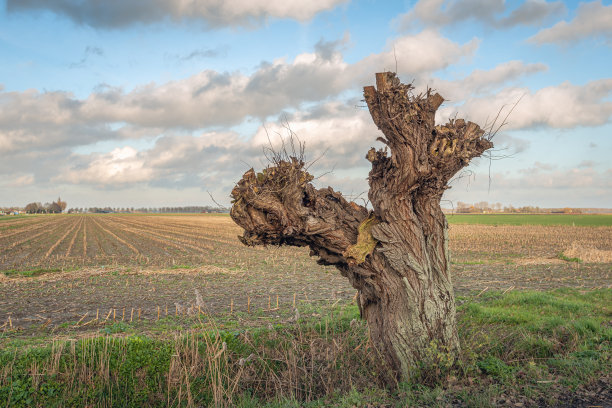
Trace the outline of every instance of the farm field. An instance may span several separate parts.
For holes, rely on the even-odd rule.
[[[10,315],[13,325],[30,326],[50,321],[59,324],[102,313],[139,310],[143,319],[158,318],[158,308],[167,314],[192,305],[198,291],[208,312],[221,314],[230,312],[271,308],[277,304],[291,311],[296,300],[316,304],[350,300],[355,292],[333,267],[318,266],[305,248],[283,247],[279,248],[245,247],[235,238],[242,232],[227,215],[58,215],[25,217],[13,222],[3,221],[0,226],[0,322],[6,322]],[[483,290],[542,289],[561,287],[609,288],[612,262],[612,226],[593,227],[525,225],[484,225],[450,224],[451,269],[457,293],[461,295]]]
[[[586,226],[612,226],[612,214],[448,214],[447,218],[450,224],[475,224],[498,225],[551,225]]]
[[[355,291],[333,267],[318,266],[305,248],[283,247],[278,248],[244,247],[236,238],[242,232],[227,215],[91,215],[8,216],[0,222],[0,351],[0,364],[17,364],[12,350],[48,350],[34,353],[44,360],[24,360],[20,373],[29,373],[48,364],[47,372],[53,372],[53,361],[40,357],[59,352],[76,365],[80,351],[128,360],[130,351],[145,347],[148,353],[163,356],[168,383],[147,395],[178,395],[178,402],[168,405],[181,406],[181,390],[198,380],[197,372],[211,368],[202,361],[180,362],[190,374],[172,374],[176,355],[194,355],[193,347],[211,348],[217,360],[226,342],[236,356],[248,357],[258,341],[248,333],[261,333],[273,347],[255,352],[282,365],[310,373],[310,379],[285,373],[290,383],[274,382],[275,391],[308,400],[337,388],[347,392],[366,378],[357,371],[349,373],[347,382],[334,384],[330,379],[341,375],[317,372],[327,366],[325,354],[332,353],[339,367],[365,364],[372,373],[380,369],[371,358],[364,326],[352,301]],[[573,407],[574,398],[599,404],[598,388],[608,388],[610,379],[580,389],[583,394],[567,393],[567,384],[556,388],[556,364],[568,364],[568,373],[583,373],[579,379],[570,376],[577,386],[605,368],[606,356],[593,360],[593,351],[584,344],[593,344],[605,355],[612,333],[605,323],[612,320],[612,227],[601,221],[583,226],[576,219],[563,225],[544,225],[542,219],[527,219],[522,226],[502,222],[466,224],[450,217],[451,270],[459,309],[461,339],[472,357],[461,357],[486,376],[479,388],[491,400],[531,405],[522,391],[504,391],[498,384],[516,384],[509,373],[533,372],[539,395],[549,394]],[[473,373],[468,370],[457,390],[431,396],[427,388],[415,390],[420,406],[449,406],[465,390],[471,390]],[[109,394],[136,395],[123,389],[122,382],[138,388],[132,376],[103,380]],[[247,376],[235,364],[232,373],[260,396],[268,395],[264,384]],[[578,354],[534,366],[530,365],[561,350]],[[0,392],[14,389],[7,368],[0,376]],[[204,332],[223,333],[212,341],[189,336]],[[290,359],[297,349],[313,355],[297,362]],[[325,391],[314,386],[313,379],[326,374]],[[73,371],[85,373],[98,363],[85,362]],[[224,396],[201,396],[203,401],[227,401]],[[275,375],[266,364],[261,370],[273,379]],[[88,376],[82,383],[95,388]],[[23,395],[40,395],[37,388]],[[79,394],[78,388],[61,391]],[[104,394],[93,401],[108,401]],[[507,334],[498,338],[495,333],[501,331]]]

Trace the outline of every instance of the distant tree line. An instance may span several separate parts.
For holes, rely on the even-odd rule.
[[[54,213],[62,213],[66,209],[67,203],[59,198],[55,201],[50,203],[45,203],[44,205],[39,202],[34,202],[30,203],[25,206],[24,211],[29,214]]]
[[[483,201],[472,204],[458,201],[454,212],[459,213],[540,213],[553,213],[576,214],[582,213],[582,209],[565,207],[566,208],[541,208],[538,206],[529,206],[515,207],[511,205],[504,206],[500,203],[490,203]]]
[[[67,213],[149,213],[153,214],[160,213],[225,213],[229,211],[228,209],[218,207],[206,206],[193,206],[171,207],[142,207],[138,208],[130,207],[110,207],[70,208]]]
[[[542,208],[538,206],[529,206],[515,207],[511,205],[504,206],[500,203],[489,203],[485,201],[474,203],[466,203],[459,200],[452,209],[444,211],[458,213],[552,213],[579,214],[585,212],[579,208]],[[151,214],[174,213],[228,213],[229,209],[216,206],[188,206],[166,207],[107,207],[90,207],[70,208],[66,213],[142,213]],[[34,202],[27,204],[24,208],[14,207],[4,207],[0,208],[0,214],[4,213],[9,214],[16,211],[32,214],[63,213],[66,209],[67,203],[59,198],[55,201],[50,203],[41,204],[40,202]],[[590,209],[585,209],[587,213],[591,212]]]

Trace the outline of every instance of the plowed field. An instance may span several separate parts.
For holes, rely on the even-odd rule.
[[[8,322],[21,327],[72,322],[87,322],[98,314],[126,319],[125,314],[140,312],[143,319],[153,319],[194,306],[200,293],[202,307],[210,313],[223,314],[267,309],[272,317],[284,311],[291,314],[296,302],[322,304],[350,301],[355,292],[334,268],[318,266],[305,248],[283,247],[279,248],[245,247],[235,238],[242,232],[227,215],[110,215],[62,215],[27,217],[0,221],[0,326]],[[590,288],[612,288],[612,227],[538,226],[451,225],[450,236],[453,282],[459,296],[489,290],[544,289],[568,286]]]

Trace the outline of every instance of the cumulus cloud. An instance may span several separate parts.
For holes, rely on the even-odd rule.
[[[515,206],[530,205],[537,205],[545,207],[592,207],[594,203],[606,203],[612,184],[610,180],[611,169],[600,171],[591,166],[578,165],[570,168],[560,167],[553,164],[536,162],[530,167],[514,172],[504,172],[494,171],[489,174],[477,169],[472,177],[456,180],[452,189],[445,191],[444,200],[473,202],[485,200],[492,202],[501,202]],[[546,195],[541,195],[542,191],[546,191]]]
[[[538,44],[550,43],[561,44],[565,44],[579,41],[589,37],[602,37],[606,39],[612,44],[609,40],[612,40],[612,5],[606,6],[604,6],[600,0],[591,2],[579,4],[575,18],[569,22],[562,21],[549,28],[543,29],[528,40]]]
[[[274,121],[261,126],[252,137],[245,139],[232,132],[203,132],[196,135],[181,134],[165,135],[158,139],[153,147],[139,152],[128,145],[105,153],[96,153],[87,155],[73,154],[54,180],[75,184],[91,184],[110,189],[125,188],[133,184],[146,183],[159,187],[176,188],[223,186],[229,190],[239,176],[250,167],[260,168],[268,165],[262,149],[271,141],[273,148],[278,149],[281,137],[287,140],[290,129]],[[369,164],[363,159],[369,147],[380,144],[375,141],[378,131],[371,121],[368,112],[339,102],[331,102],[314,109],[320,112],[314,116],[307,111],[293,113],[290,118],[290,127],[298,139],[306,144],[306,160],[316,161],[316,165],[310,169],[316,175],[335,169],[341,170]]]
[[[136,183],[146,181],[150,181],[153,174],[152,169],[146,167],[140,153],[132,147],[126,146],[127,147],[117,148],[106,154],[91,154],[86,167],[73,169],[54,178],[53,181],[58,181],[78,184],[83,183],[97,185],[123,185],[129,183]]]
[[[90,143],[103,139],[112,139],[116,137],[114,133],[107,125],[96,122],[91,122],[78,113],[83,102],[76,99],[68,92],[39,92],[35,90],[27,90],[23,92],[0,92],[0,151],[7,153],[11,152],[31,150],[41,150],[69,145]]]
[[[369,81],[373,72],[380,72],[384,70],[390,70],[402,74],[409,75],[413,78],[428,75],[459,61],[463,58],[473,55],[480,43],[476,38],[462,45],[447,39],[435,30],[425,30],[415,35],[406,35],[390,41],[383,52],[371,55],[356,63],[353,69],[357,77]]]
[[[558,16],[562,14],[566,11],[565,5],[560,1],[549,2],[541,0],[527,0],[515,9],[508,15],[497,20],[494,24],[504,27],[511,27],[519,25],[535,26],[543,22],[552,17]]]
[[[251,26],[259,24],[269,18],[290,19],[305,21],[310,19],[320,12],[333,9],[347,0],[313,0],[300,2],[281,0],[202,0],[198,1],[176,0],[134,0],[130,1],[120,0],[93,1],[73,0],[7,0],[7,11],[14,12],[48,11],[67,17],[76,23],[104,29],[120,28],[136,24],[147,24],[170,21],[176,23],[187,21],[202,22],[206,27],[213,28],[227,26]]]
[[[347,77],[343,74],[348,65],[339,59],[325,60],[313,54],[301,54],[291,63],[282,58],[269,63],[262,63],[255,73],[249,76],[238,73],[220,73],[213,71],[204,71],[183,80],[173,81],[159,85],[152,83],[127,92],[114,88],[109,88],[90,95],[82,104],[81,113],[94,120],[115,122],[119,121],[145,126],[197,128],[209,126],[225,126],[240,123],[247,117],[263,118],[288,107],[296,107],[306,101],[316,101],[341,92],[347,87]]]
[[[373,123],[367,110],[356,108],[350,104],[331,102],[316,108],[317,114],[313,115],[311,111],[299,112],[286,118],[288,125],[277,122],[268,123],[257,131],[251,142],[252,148],[269,145],[270,141],[275,149],[280,148],[280,137],[287,138],[290,131],[296,134],[300,141],[305,142],[308,161],[316,161],[314,168],[315,173],[323,173],[333,169],[350,169],[367,163],[364,158],[369,147],[381,145],[375,139],[379,135],[379,131]]]
[[[461,117],[466,117],[478,123],[489,122],[501,110],[501,118],[512,110],[507,120],[508,124],[506,129],[521,129],[542,126],[548,126],[554,128],[571,128],[579,126],[598,126],[607,123],[612,116],[612,101],[608,100],[612,93],[612,79],[602,79],[592,81],[580,86],[565,82],[557,86],[546,87],[533,92],[527,88],[512,87],[504,89],[494,95],[467,99],[463,105],[445,107],[440,110],[440,118],[444,120],[457,114]]]
[[[503,12],[505,8],[503,0],[465,0],[461,1],[457,0],[453,1],[441,0],[419,0],[410,11],[399,18],[400,27],[406,29],[411,25],[419,22],[429,26],[441,26],[472,19],[476,20],[487,21],[493,20],[496,14]]]
[[[552,164],[545,164],[536,162],[533,167],[529,168],[523,169],[518,172],[519,176],[502,178],[498,182],[499,187],[506,187],[517,188],[521,186],[528,188],[552,188],[565,190],[572,189],[583,189],[603,186],[607,183],[603,180],[603,174],[592,167],[579,166],[568,169],[562,169]]]
[[[556,16],[565,11],[565,5],[560,1],[547,2],[542,0],[526,0],[508,14],[505,0],[419,0],[409,12],[400,16],[397,20],[399,27],[405,30],[419,24],[436,27],[454,24],[466,21],[476,21],[488,26],[497,27],[511,27],[519,25],[535,25],[539,24],[552,16]]]
[[[323,38],[318,41],[315,45],[315,51],[317,55],[321,58],[325,60],[331,60],[337,57],[341,50],[349,44],[350,40],[350,33],[346,31],[342,38],[335,40],[327,41]]]
[[[549,68],[545,64],[537,63],[533,63],[527,64],[521,61],[514,61],[503,62],[490,70],[475,70],[466,77],[454,81],[430,78],[425,81],[427,86],[440,91],[447,100],[452,101],[459,101],[464,99],[468,96],[472,96],[491,91],[502,85],[520,78],[524,76],[545,71]]]
[[[25,175],[21,175],[7,178],[7,183],[6,183],[8,187],[22,187],[26,186],[31,185],[33,184],[35,180],[33,175],[31,174],[23,174]]]
[[[350,89],[359,90],[362,86],[373,82],[372,73],[394,67],[397,56],[398,71],[418,75],[427,75],[473,53],[478,45],[476,39],[464,44],[455,43],[432,31],[426,31],[415,35],[404,36],[391,41],[383,52],[370,55],[354,64],[346,64],[337,48],[348,41],[347,36],[336,42],[319,42],[314,53],[301,53],[292,61],[283,58],[263,63],[250,75],[207,70],[183,79],[160,84],[150,83],[128,91],[107,85],[101,85],[85,99],[79,99],[66,92],[39,92],[35,90],[20,92],[0,92],[0,147],[6,151],[15,151],[35,148],[42,149],[51,147],[84,145],[105,140],[156,136],[170,129],[196,130],[205,128],[236,125],[250,117],[261,120],[287,109],[298,109],[305,103],[323,101]]]

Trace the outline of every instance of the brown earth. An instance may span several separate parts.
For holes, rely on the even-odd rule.
[[[349,302],[356,292],[334,268],[317,265],[304,248],[248,248],[239,243],[236,237],[241,231],[227,216],[170,216],[89,215],[37,217],[12,224],[12,228],[0,230],[0,263],[6,275],[0,273],[0,323],[20,327],[45,324],[53,326],[68,322],[87,322],[97,314],[104,317],[110,312],[125,319],[140,310],[141,319],[156,319],[158,315],[173,314],[196,304],[196,291],[203,297],[199,309],[216,314],[274,309],[266,314],[275,316],[282,311],[291,314],[294,302],[331,305],[339,301]],[[558,257],[566,249],[583,247],[606,251],[612,250],[612,227],[452,225],[450,231],[453,282],[458,296],[467,296],[490,290],[549,289],[558,287],[611,288],[612,263],[567,262]],[[30,270],[30,274],[43,273],[39,276],[25,277],[11,269]],[[60,270],[46,272],[46,267]]]

